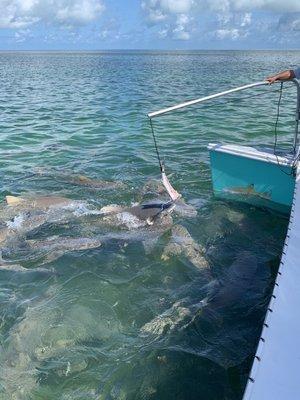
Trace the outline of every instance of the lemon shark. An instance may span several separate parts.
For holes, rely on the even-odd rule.
[[[93,309],[81,303],[79,297],[76,303],[66,302],[66,298],[60,285],[54,284],[45,293],[26,303],[27,307],[23,313],[12,326],[2,342],[2,348],[0,354],[0,398],[10,400],[27,400],[38,394],[39,386],[39,374],[41,366],[54,359],[59,360],[55,372],[58,376],[74,375],[76,380],[76,373],[88,368],[88,360],[85,355],[78,352],[78,343],[87,341],[94,337],[101,340],[105,340],[120,331],[120,323],[112,308],[99,298],[102,307]]]
[[[51,268],[49,269],[40,267],[34,268],[26,268],[22,266],[19,264],[14,264],[6,262],[2,260],[0,262],[0,271],[5,272],[15,273],[28,274],[36,273],[46,275],[56,275],[56,274],[55,270]]]
[[[54,180],[85,187],[97,189],[107,190],[118,189],[120,190],[126,188],[126,186],[123,182],[119,181],[109,181],[101,179],[94,179],[82,174],[75,174],[71,172],[69,173],[66,171],[52,170],[44,168],[38,168],[35,170],[35,174],[42,176],[53,178]]]
[[[261,307],[261,302],[266,290],[271,274],[268,268],[259,263],[256,256],[247,251],[240,251],[221,279],[213,279],[203,285],[203,280],[198,279],[185,286],[177,294],[177,299],[164,311],[142,326],[140,330],[142,337],[152,340],[168,341],[170,334],[180,347],[180,340],[189,340],[191,348],[196,349],[199,356],[203,355],[225,368],[239,364],[253,352],[252,343],[246,345],[246,338],[240,336],[238,329],[246,323],[244,316],[248,313],[255,312],[255,306]],[[205,335],[205,341],[201,341],[197,335],[194,340],[190,335],[191,330]],[[240,315],[239,320],[234,316],[234,323],[230,318],[231,313]],[[233,348],[233,342],[237,343]],[[242,346],[238,345],[242,342]]]
[[[44,253],[45,255],[45,259],[43,263],[48,263],[56,260],[68,252],[99,248],[103,244],[99,238],[87,238],[81,237],[77,238],[69,237],[53,236],[44,240],[26,240],[26,245],[32,250]]]
[[[23,197],[11,196],[7,195],[6,198],[6,202],[8,206],[15,207],[34,209],[46,210],[51,207],[56,208],[68,206],[74,203],[74,200],[69,199],[64,197],[54,196],[49,196]]]
[[[139,220],[142,226],[144,224],[149,225],[153,225],[158,218],[162,214],[166,214],[171,213],[174,209],[175,205],[172,201],[164,202],[154,201],[156,202],[151,202],[142,204],[134,205],[130,207],[125,207],[113,205],[107,206],[101,208],[100,212],[108,217],[116,216],[118,218],[112,218],[112,224],[114,220],[117,225],[119,220],[121,222],[126,219],[126,215],[137,220],[137,223]],[[109,221],[109,218],[106,218],[106,221]]]

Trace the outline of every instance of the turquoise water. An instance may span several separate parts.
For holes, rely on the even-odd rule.
[[[2,244],[3,262],[13,262],[36,272],[0,270],[1,300],[0,320],[1,348],[0,367],[1,399],[179,399],[241,399],[275,276],[288,222],[286,218],[263,209],[213,199],[207,147],[208,142],[231,142],[253,145],[273,146],[277,95],[275,86],[261,97],[239,100],[235,95],[230,102],[220,101],[162,117],[154,122],[160,148],[172,183],[197,211],[197,216],[173,215],[173,223],[185,227],[198,245],[209,266],[198,269],[193,257],[183,253],[162,257],[170,239],[172,227],[148,231],[146,227],[105,225],[97,210],[109,204],[128,205],[141,200],[142,187],[151,179],[160,177],[146,114],[163,107],[264,78],[268,74],[299,62],[299,52],[112,52],[108,53],[0,53],[0,150],[1,201],[6,195],[39,196],[53,195],[66,197],[76,201],[72,206],[52,211],[22,210],[2,206],[0,220],[3,232],[9,224],[18,233]],[[288,149],[292,141],[294,104],[294,91],[284,88],[282,113],[278,129],[280,149]],[[105,239],[100,247],[87,249],[76,245],[57,250],[49,245],[49,237],[56,241],[57,248],[67,238],[101,238]],[[92,179],[118,182],[117,186],[96,187],[78,182],[77,175],[85,175]],[[41,249],[29,245],[42,240],[47,244]]]

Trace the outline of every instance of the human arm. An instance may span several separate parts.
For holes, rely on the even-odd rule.
[[[271,84],[275,82],[275,81],[290,80],[295,78],[296,76],[294,70],[285,70],[275,75],[267,77],[266,80]]]

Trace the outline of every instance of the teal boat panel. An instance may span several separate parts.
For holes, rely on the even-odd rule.
[[[210,156],[213,188],[215,196],[221,198],[246,202],[255,206],[266,207],[285,213],[289,213],[292,204],[295,182],[295,178],[292,173],[292,168],[287,165],[282,165],[266,160],[250,158],[245,156],[232,154],[218,150],[210,149]]]

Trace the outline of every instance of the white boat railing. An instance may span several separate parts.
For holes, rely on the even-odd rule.
[[[237,92],[256,87],[263,86],[270,86],[270,83],[267,81],[262,81],[238,87],[218,93],[200,98],[181,103],[176,105],[153,112],[147,114],[150,119],[157,117],[162,115],[185,107],[204,102],[224,96]],[[300,152],[298,142],[299,130],[300,108],[300,86],[298,80],[294,79],[290,81],[296,85],[297,91],[297,102],[295,122],[295,132],[293,145],[294,153],[297,158],[300,156]],[[289,82],[288,80],[284,82]]]

